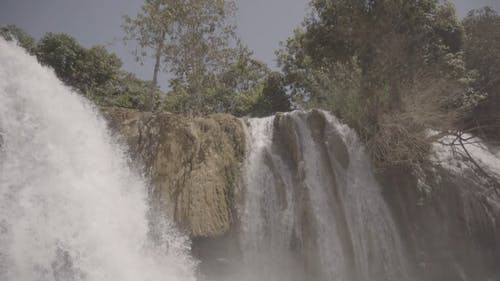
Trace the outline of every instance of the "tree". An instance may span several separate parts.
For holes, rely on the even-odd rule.
[[[125,41],[135,41],[138,45],[139,49],[135,51],[136,60],[141,61],[151,52],[155,61],[153,73],[153,84],[158,85],[158,74],[161,69],[162,61],[166,51],[167,37],[167,33],[172,34],[173,30],[175,10],[180,6],[174,6],[182,3],[178,2],[161,0],[146,0],[140,11],[135,18],[128,16],[124,16],[124,22],[122,26],[126,34],[124,38]]]
[[[465,48],[465,59],[467,68],[476,73],[477,78],[471,86],[477,92],[482,94],[482,99],[473,99],[470,106],[474,107],[464,121],[464,128],[468,131],[486,138],[493,138],[500,141],[500,112],[499,114],[500,103],[500,16],[496,11],[489,7],[478,10],[472,10],[464,20],[464,25],[466,33]]]
[[[164,109],[171,112],[191,114],[194,108],[198,113],[203,115],[213,113],[229,113],[238,116],[252,115],[257,110],[256,105],[262,97],[264,85],[268,76],[271,72],[265,64],[252,58],[252,53],[246,48],[241,48],[238,53],[237,58],[233,63],[229,64],[223,72],[209,76],[204,83],[205,87],[203,90],[203,102],[202,106],[197,106],[197,100],[187,91],[189,90],[181,80],[171,80],[171,89],[164,101]]]
[[[160,102],[161,92],[158,88],[153,86],[151,81],[144,81],[136,77],[134,74],[122,71],[115,81],[103,89],[103,92],[93,98],[98,104],[109,106],[114,106],[144,110],[154,110],[158,107]],[[152,104],[151,101],[151,96],[152,98]]]
[[[284,48],[279,54],[279,61],[292,88],[292,96],[307,106],[318,106],[333,111],[356,129],[369,148],[374,160],[382,162],[398,162],[411,163],[420,160],[429,144],[418,140],[425,140],[425,130],[441,122],[442,126],[452,123],[454,118],[449,110],[466,89],[465,76],[461,51],[463,42],[463,29],[455,14],[454,7],[449,3],[436,0],[401,1],[397,0],[350,1],[335,0],[311,0],[312,10],[303,23],[303,27],[295,32],[295,36],[286,42]],[[434,104],[427,104],[427,100],[433,100]],[[426,108],[427,112],[418,109]],[[418,151],[410,150],[418,147]]]
[[[137,57],[140,59],[151,54],[155,60],[153,82],[157,83],[158,72],[163,69],[171,75],[170,88],[176,93],[191,97],[190,112],[195,114],[204,110],[209,95],[207,90],[217,89],[220,84],[219,78],[233,65],[238,63],[239,56],[244,50],[235,34],[235,26],[230,22],[235,12],[235,3],[231,0],[146,0],[141,10],[135,18],[125,17],[124,30],[126,34],[125,39],[137,41],[138,45]]]
[[[290,111],[291,107],[290,99],[285,88],[284,81],[284,77],[278,72],[274,72],[269,75],[264,83],[261,95],[255,105],[254,104],[253,114],[261,117],[264,116],[268,116],[274,114],[278,112],[285,112]]]
[[[303,54],[296,54],[311,61],[301,63],[308,63],[312,66],[320,68],[329,68],[333,63],[354,64],[361,68],[362,78],[362,91],[367,101],[367,105],[380,106],[375,93],[378,87],[389,87],[389,97],[386,106],[398,109],[401,105],[400,92],[397,88],[398,82],[410,79],[417,69],[435,62],[446,53],[460,51],[462,34],[460,25],[455,16],[452,6],[448,5],[440,6],[436,0],[403,1],[392,0],[388,1],[341,1],[313,0],[311,4],[314,12],[305,20],[305,32],[299,38]]]
[[[14,25],[8,25],[0,27],[0,36],[2,36],[5,40],[9,41],[16,40],[20,46],[26,49],[28,53],[32,55],[35,53],[36,45],[36,40],[31,36],[25,32],[21,29]]]
[[[108,52],[104,46],[94,46],[84,51],[84,57],[80,67],[80,75],[82,75],[81,79],[87,89],[93,89],[106,87],[106,84],[115,81],[120,76],[120,69],[122,65],[122,61],[114,54]]]
[[[72,86],[85,92],[86,89],[84,89],[80,82],[80,73],[79,69],[82,62],[83,62],[85,49],[72,37],[66,34],[47,33],[47,34],[39,40],[37,47],[37,57],[40,62],[53,68],[57,76],[66,84]]]
[[[88,96],[102,95],[111,84],[116,82],[119,77],[122,63],[120,59],[115,55],[110,53],[102,46],[95,46],[89,49],[84,48],[72,37],[66,34],[60,34],[48,33],[38,42],[36,54],[40,62],[53,68],[57,76],[66,84],[73,87],[82,93]]]
[[[97,104],[108,106],[116,106],[146,110],[159,106],[160,90],[150,82],[141,80],[131,73],[121,70],[122,62],[115,54],[109,53],[104,46],[94,46],[90,48],[86,48],[81,45],[71,35],[50,33],[45,34],[38,43],[30,36],[16,26],[10,25],[0,28],[0,35],[7,40],[17,40],[18,44],[28,50],[31,54],[36,55],[39,62],[52,68],[60,80]]]

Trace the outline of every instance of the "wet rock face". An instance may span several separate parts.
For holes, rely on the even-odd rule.
[[[244,219],[236,209],[242,208],[248,186],[240,182],[241,164],[250,153],[245,154],[246,138],[242,122],[234,117],[223,115],[190,119],[171,114],[153,114],[115,108],[102,110],[112,127],[129,146],[132,163],[141,163],[140,169],[151,178],[151,197],[160,211],[170,216],[193,237],[193,253],[202,261],[201,270],[209,275],[218,276],[213,280],[226,280],[221,277],[239,273],[237,263],[247,254],[241,240]],[[283,225],[282,229],[290,232],[284,239],[274,240],[270,245],[285,241],[282,251],[291,257],[294,270],[306,274],[294,276],[298,280],[329,280],[320,274],[321,250],[327,246],[318,243],[319,225],[312,210],[318,207],[318,197],[313,192],[325,186],[325,209],[337,226],[336,232],[343,256],[356,256],[356,243],[364,239],[353,235],[361,233],[384,236],[383,240],[374,239],[370,246],[374,247],[391,238],[377,229],[377,223],[366,225],[353,223],[366,212],[357,213],[349,199],[356,198],[366,199],[360,205],[361,210],[373,200],[368,191],[347,195],[364,186],[349,185],[346,180],[352,177],[358,181],[363,179],[363,172],[348,176],[342,175],[361,160],[350,155],[357,151],[345,139],[345,133],[321,112],[314,111],[275,115],[271,123],[270,144],[263,150],[257,174],[257,180],[267,174],[266,180],[258,186],[264,186],[264,201],[270,203],[249,213],[262,214],[267,229],[264,236],[282,231],[272,231],[273,227],[279,227],[288,218],[282,215],[290,210],[293,226]],[[436,281],[449,280],[473,281],[486,280],[500,280],[500,197],[469,174],[456,175],[441,167],[429,166],[417,177],[413,171],[397,167],[378,174],[376,178],[389,212],[372,219],[391,215],[409,262],[414,280]],[[307,162],[311,156],[311,145],[317,153],[318,178],[311,176]],[[345,260],[348,271],[360,264],[356,259]],[[311,181],[321,178],[321,183],[313,188],[307,188]],[[366,280],[352,275],[347,280]],[[377,264],[377,259],[368,264]]]
[[[305,275],[313,280],[323,280],[327,277],[321,275],[319,251],[324,245],[318,244],[319,226],[314,217],[313,210],[316,203],[312,200],[310,192],[306,186],[306,158],[311,156],[306,153],[304,147],[312,144],[304,143],[304,134],[309,135],[315,147],[319,152],[322,171],[317,171],[323,175],[322,179],[323,183],[331,193],[326,192],[331,210],[335,215],[335,222],[340,225],[338,234],[342,242],[343,251],[348,257],[352,256],[352,246],[348,233],[343,203],[336,181],[337,176],[332,165],[333,158],[337,160],[345,170],[349,164],[349,154],[346,146],[335,126],[330,125],[323,112],[312,109],[312,111],[298,114],[278,114],[275,118],[273,124],[273,136],[272,153],[281,159],[290,169],[294,183],[290,186],[280,185],[279,177],[274,176],[276,182],[275,186],[277,194],[284,193],[277,198],[285,198],[287,193],[294,193],[296,202],[292,202],[297,213],[298,230],[291,242],[290,249],[303,264]],[[271,161],[267,161],[269,169],[276,175],[280,173]],[[283,202],[283,209],[287,207],[285,200],[279,200]],[[306,277],[297,275],[298,281]],[[350,265],[351,268],[353,261],[349,261]],[[300,124],[306,127],[301,128]]]
[[[408,252],[412,258],[415,270],[421,280],[437,281],[442,280],[500,280],[500,228],[499,224],[500,220],[499,195],[488,191],[486,187],[469,175],[456,175],[440,167],[428,167],[426,178],[427,189],[419,188],[419,178],[412,175],[411,171],[400,169],[394,169],[378,176],[384,187],[386,199],[393,212],[402,235]]]
[[[228,115],[214,115],[207,118],[187,118],[168,113],[154,114],[115,108],[104,108],[103,113],[108,120],[111,128],[119,134],[128,145],[134,163],[141,163],[143,172],[151,178],[152,198],[161,211],[173,217],[177,223],[194,237],[214,237],[224,234],[229,230],[234,219],[234,197],[239,185],[240,164],[244,157],[245,139],[241,121]]]
[[[243,275],[252,277],[239,280],[290,280],[297,281],[348,280],[352,281],[371,280],[407,280],[404,262],[401,258],[399,238],[375,181],[363,153],[363,148],[355,136],[354,132],[341,124],[332,116],[325,112],[312,110],[308,112],[291,112],[264,119],[251,119],[247,123],[249,150],[244,171],[244,204],[240,205],[242,226],[240,240],[243,257]]]

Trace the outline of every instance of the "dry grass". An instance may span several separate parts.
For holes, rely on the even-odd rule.
[[[367,144],[376,168],[381,169],[398,165],[414,166],[419,165],[427,161],[432,142],[436,139],[428,134],[430,129],[446,132],[452,129],[461,115],[460,111],[452,108],[454,99],[464,90],[459,84],[450,79],[440,78],[435,78],[430,75],[418,75],[417,79],[404,84],[401,91],[401,109],[383,112],[379,111],[377,129],[372,136],[368,138]]]

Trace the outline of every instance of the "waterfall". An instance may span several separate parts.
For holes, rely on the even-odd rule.
[[[0,281],[153,281],[157,280],[186,281],[195,280],[194,271],[195,264],[188,254],[189,245],[187,240],[165,221],[154,230],[162,232],[159,239],[153,239],[148,224],[148,202],[146,186],[142,178],[129,169],[124,151],[114,141],[108,132],[105,123],[93,107],[84,99],[62,84],[51,69],[42,66],[20,48],[0,38]]]
[[[240,207],[241,219],[240,242],[243,255],[243,280],[265,280],[274,281],[293,280],[376,281],[401,281],[410,280],[402,244],[394,222],[382,196],[382,191],[371,171],[370,163],[355,133],[326,112],[314,111],[308,113],[295,112],[262,119],[246,119],[248,139],[248,153],[244,168],[244,200]]]

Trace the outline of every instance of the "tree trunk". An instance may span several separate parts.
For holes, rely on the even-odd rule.
[[[155,56],[155,61],[153,77],[153,82],[154,86],[158,86],[158,75],[160,68],[161,62],[162,50],[164,46],[165,36],[166,38],[166,33],[164,30],[161,34],[160,39],[158,42],[158,43]]]
[[[159,39],[158,43],[155,56],[155,61],[152,84],[153,82],[153,88],[159,87],[158,86],[158,74],[160,69],[161,63],[161,59],[163,51],[164,43],[166,36],[166,31],[163,31],[160,36],[160,41]],[[154,106],[154,97],[155,89],[151,89],[151,92],[149,96],[149,101],[148,99],[147,104],[146,108],[153,112]]]

